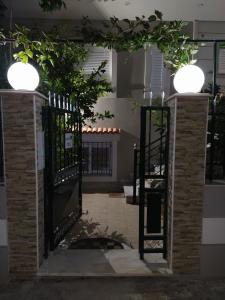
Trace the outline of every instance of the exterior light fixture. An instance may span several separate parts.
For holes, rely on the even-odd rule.
[[[37,71],[33,66],[28,63],[16,62],[9,67],[7,74],[8,81],[14,90],[24,90],[33,91],[38,87],[39,81],[39,75]]]
[[[204,73],[203,72],[198,66],[194,65],[185,65],[178,70],[175,75],[173,83],[174,83],[174,87],[178,93],[196,93],[200,92],[204,83],[205,79]]]

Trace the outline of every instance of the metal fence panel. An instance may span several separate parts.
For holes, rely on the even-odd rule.
[[[43,108],[43,126],[45,134],[45,251],[47,256],[48,249],[54,250],[58,244],[64,237],[67,232],[80,216],[82,211],[82,199],[81,186],[82,176],[82,162],[81,149],[82,145],[81,124],[79,117],[79,107],[73,103],[67,98],[58,96],[50,93],[48,106]]]

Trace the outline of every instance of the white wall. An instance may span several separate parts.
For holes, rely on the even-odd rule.
[[[204,193],[203,206],[202,234],[201,259],[201,274],[207,276],[225,276],[225,183],[223,184],[213,184],[205,185]]]
[[[135,108],[135,100],[130,99],[126,98],[113,98],[109,99],[105,98],[100,98],[95,107],[96,112],[103,112],[106,110],[108,110],[116,116],[112,119],[99,120],[94,124],[91,125],[94,127],[115,127],[121,129],[120,138],[117,149],[118,149],[118,163],[117,167],[118,173],[118,181],[126,183],[127,181],[132,180],[133,170],[133,147],[134,143],[139,143],[140,127],[140,108]],[[140,103],[145,103],[142,101],[136,100]]]
[[[8,239],[7,220],[6,201],[6,194],[5,187],[4,185],[0,185],[0,283],[8,280],[8,267],[9,269],[8,260]]]

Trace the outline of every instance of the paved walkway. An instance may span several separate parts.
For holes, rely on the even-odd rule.
[[[45,279],[39,281],[20,283],[12,283],[4,286],[0,286],[0,300],[13,300],[17,299],[22,300],[108,300],[187,300],[191,299],[196,300],[225,300],[225,279],[221,280],[211,280],[181,277],[179,278],[171,277],[162,278],[158,277],[150,278],[102,278],[80,279],[59,279],[49,280]]]
[[[123,241],[133,248],[138,248],[138,210],[138,206],[134,205],[127,204],[123,194],[83,194],[83,211],[87,211],[89,213],[81,218],[87,221],[91,224],[92,223],[98,223],[97,229],[100,235],[106,235],[114,237]]]
[[[137,275],[152,276],[161,274],[170,275],[171,273],[167,267],[167,263],[157,254],[146,254],[144,261],[140,260],[137,249],[117,249],[113,250],[93,249],[58,249],[49,255],[48,259],[44,261],[38,272],[40,276],[93,276],[116,276],[120,275],[125,276]]]
[[[62,248],[58,247],[49,257],[43,264],[39,270],[39,274],[47,276],[60,275],[72,276],[91,275],[104,275],[108,276],[123,275],[144,275],[151,276],[155,274],[165,274],[167,275],[171,273],[167,268],[167,262],[162,258],[162,254],[145,254],[145,261],[140,260],[137,247],[138,245],[138,206],[127,204],[123,194],[83,194],[83,212],[87,211],[87,214],[82,215],[81,219],[73,228],[61,245]],[[122,242],[124,249],[66,249],[70,243],[77,240],[92,237],[105,237]]]

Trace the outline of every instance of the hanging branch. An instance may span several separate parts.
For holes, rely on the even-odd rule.
[[[111,85],[104,76],[107,61],[103,61],[100,66],[92,71],[91,75],[87,76],[84,72],[82,66],[87,58],[88,50],[82,43],[67,41],[65,40],[62,44],[55,41],[53,36],[44,32],[40,33],[38,39],[32,40],[33,34],[27,27],[19,27],[17,26],[15,31],[12,33],[13,43],[13,56],[16,61],[21,61],[24,63],[30,62],[38,68],[41,79],[41,83],[38,90],[47,96],[48,91],[53,91],[60,95],[69,96],[74,103],[79,100],[79,105],[82,112],[81,118],[84,123],[85,120],[96,121],[96,119],[112,118],[114,116],[108,111],[101,113],[97,113],[94,111],[94,107],[99,97],[103,96],[112,91]]]
[[[99,29],[92,25],[92,23],[88,17],[84,17],[82,21],[82,27],[81,32],[86,42],[100,46],[106,47],[111,49],[112,48],[118,51],[134,51],[140,48],[154,36],[154,29],[156,26],[156,21],[161,21],[162,15],[159,11],[155,11],[155,14],[150,16],[147,19],[145,16],[139,17],[135,17],[135,20],[131,20],[127,19],[120,20],[115,17],[111,17],[108,22],[102,22],[102,28]]]
[[[86,44],[91,44],[119,51],[134,51],[144,47],[146,43],[157,46],[163,54],[165,63],[175,70],[185,64],[194,62],[193,55],[197,53],[197,46],[193,43],[187,43],[188,36],[183,34],[182,30],[186,24],[182,21],[162,22],[162,13],[156,10],[155,13],[147,18],[144,16],[138,17],[133,21],[126,19],[120,20],[116,17],[110,18],[109,22],[103,22],[101,28],[96,28],[87,17],[83,18],[80,32],[81,32],[82,41],[73,41],[65,40],[59,43],[56,39],[57,35],[52,35],[42,32],[34,38],[34,33],[26,27],[16,27],[16,30],[9,35],[13,38],[14,54],[14,59],[21,61],[25,63],[30,61],[37,66],[38,64],[42,79],[41,92],[53,90],[57,93],[70,96],[75,101],[79,99],[82,106],[83,114],[84,119],[90,119],[95,120],[96,117],[111,117],[109,112],[105,112],[103,116],[94,113],[94,106],[99,96],[102,96],[111,91],[111,86],[104,76],[104,71],[106,62],[102,62],[101,66],[97,70],[93,70],[91,76],[86,76],[83,71],[82,66],[87,56]],[[0,30],[0,42],[6,40],[5,35]]]
[[[181,32],[187,23],[180,21],[174,21],[166,22],[162,20],[162,13],[156,10],[155,13],[147,18],[145,16],[137,17],[133,21],[126,19],[120,20],[115,17],[110,18],[109,22],[103,22],[101,28],[96,28],[88,17],[83,17],[81,32],[85,42],[106,48],[113,49],[117,51],[135,51],[144,47],[145,44],[149,44],[156,45],[164,55],[165,63],[175,70],[187,63],[193,63],[192,59],[193,55],[197,53],[198,46],[194,43],[190,44],[186,41],[190,38]]]
[[[39,5],[43,10],[43,11],[48,12],[49,12],[62,9],[62,8],[66,8],[66,5],[64,1],[62,0],[40,0]]]
[[[186,64],[194,63],[193,57],[198,51],[198,46],[194,43],[187,43],[189,36],[182,33],[183,29],[186,25],[186,23],[181,21],[174,21],[166,22],[162,20],[162,13],[156,10],[155,13],[146,18],[145,16],[139,17],[135,17],[135,20],[124,19],[120,20],[114,16],[107,21],[101,22],[101,27],[96,27],[88,17],[84,17],[81,23],[80,32],[83,44],[90,44],[116,50],[117,51],[135,51],[142,48],[147,44],[156,45],[164,55],[164,62],[174,71]],[[21,41],[19,33],[17,28],[13,35],[14,38]],[[48,59],[46,55],[39,57],[41,63]],[[23,61],[25,61],[29,56],[29,52],[26,52]],[[43,51],[44,51],[45,42],[42,39]],[[26,34],[26,28],[22,31]],[[25,45],[25,40],[21,42]],[[54,48],[52,43],[50,48]],[[48,44],[47,37],[46,38],[47,45]],[[32,45],[29,47],[36,47]]]

